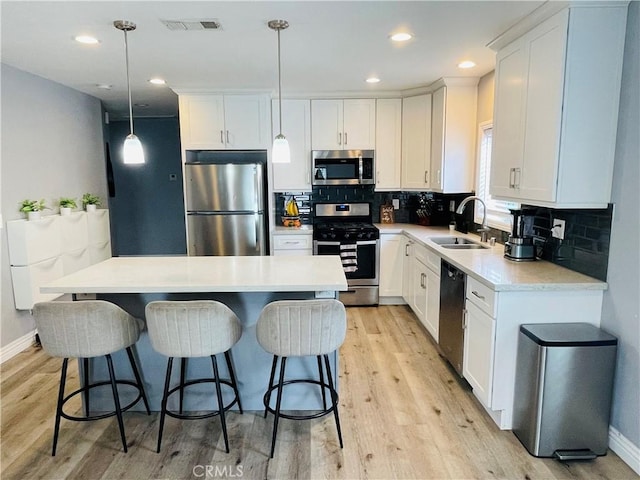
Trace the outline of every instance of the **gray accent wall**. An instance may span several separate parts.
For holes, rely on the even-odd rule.
[[[640,258],[639,252],[640,238],[640,219],[639,210],[640,200],[638,190],[640,175],[640,141],[638,133],[640,129],[640,73],[639,68],[640,52],[640,2],[634,1],[629,5],[624,59],[612,197],[614,206],[609,253],[608,278],[609,289],[605,291],[602,314],[602,328],[619,338],[619,346],[612,413],[611,425],[638,448],[640,448],[640,419],[638,415],[640,404],[640,282],[639,278]]]
[[[1,292],[0,347],[4,347],[34,330],[35,325],[29,311],[15,311],[8,255],[6,226],[3,222],[24,217],[18,210],[19,204],[23,199],[44,199],[49,207],[62,196],[79,198],[84,192],[91,192],[101,197],[106,205],[107,198],[101,105],[98,99],[59,84],[14,68],[1,63],[1,101],[2,113],[1,136],[1,200],[0,207],[3,223],[1,233]],[[44,214],[60,213],[57,206]]]

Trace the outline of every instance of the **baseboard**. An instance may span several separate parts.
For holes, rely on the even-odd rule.
[[[394,296],[385,296],[387,297],[380,296],[379,299],[379,305],[405,305],[406,303],[402,297]]]
[[[616,429],[610,426],[609,429],[609,448],[615,453],[640,476],[640,447],[636,446]]]
[[[26,334],[10,343],[4,347],[0,348],[0,364],[12,358],[33,344],[35,334],[37,330],[34,330]]]

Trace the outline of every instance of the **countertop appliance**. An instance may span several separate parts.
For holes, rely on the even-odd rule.
[[[339,293],[339,300],[346,305],[358,305],[362,306],[375,305],[379,304],[379,229],[372,224],[371,203],[323,203],[314,205],[313,236],[313,255],[340,255],[348,285],[348,291]]]
[[[609,424],[616,359],[617,339],[592,325],[585,323],[559,323],[521,325],[518,341],[515,397],[514,401],[513,432],[532,455],[540,457],[555,457],[561,460],[584,460],[607,454],[609,435]]]
[[[312,153],[312,168],[313,174],[312,185],[375,185],[375,175],[374,150],[314,150]]]
[[[186,155],[185,170],[185,189],[188,255],[197,256],[209,255],[228,256],[251,256],[268,254],[267,243],[267,220],[265,212],[267,185],[266,180],[267,151],[187,151]]]
[[[511,212],[513,216],[513,224],[512,231],[507,242],[505,242],[504,253],[504,257],[510,260],[517,261],[533,261],[536,257],[535,248],[532,236],[526,234],[526,226],[533,213],[529,210],[512,209]]]
[[[438,334],[439,346],[442,353],[458,373],[462,377],[464,334],[464,310],[466,274],[442,259],[441,263],[440,291],[439,330]]]

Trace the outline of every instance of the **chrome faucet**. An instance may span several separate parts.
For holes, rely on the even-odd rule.
[[[481,242],[487,242],[487,240],[489,229],[486,222],[486,206],[484,202],[480,197],[476,196],[470,196],[463,199],[456,211],[457,214],[462,214],[467,203],[473,200],[479,201],[482,205],[483,209],[483,213],[482,226],[477,230],[481,235]]]

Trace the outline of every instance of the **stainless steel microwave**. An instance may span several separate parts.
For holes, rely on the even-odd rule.
[[[312,170],[313,174],[312,185],[367,185],[375,183],[375,175],[374,154],[374,150],[314,150],[312,153]]]

